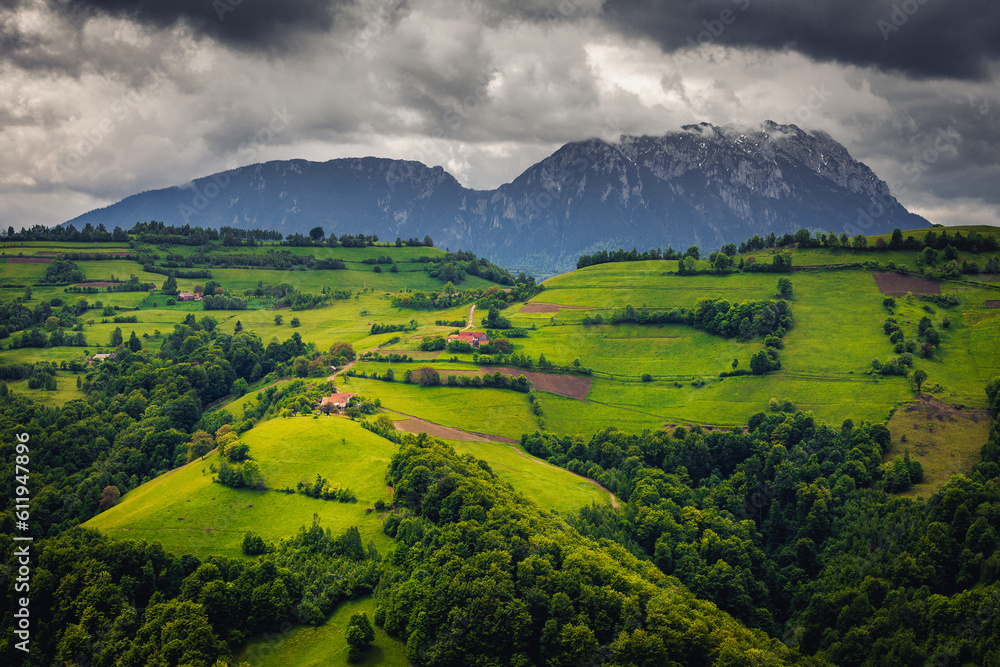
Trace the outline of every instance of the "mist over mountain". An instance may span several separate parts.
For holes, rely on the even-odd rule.
[[[376,158],[348,158],[319,163],[297,159],[256,164],[198,179],[184,186],[144,192],[68,221],[79,228],[87,223],[128,228],[138,221],[158,220],[168,224],[274,229],[288,235],[322,225],[327,234],[366,233],[388,239],[431,236],[438,247],[471,250],[511,269],[547,274],[571,269],[579,255],[603,249],[699,246],[707,251],[760,234],[793,232],[801,229],[870,234],[926,226],[928,221],[909,212],[892,197],[886,184],[827,134],[767,121],[757,128],[717,127],[703,122],[657,137],[622,136],[616,143],[595,139],[570,143],[495,190],[468,190],[445,170],[417,162]]]

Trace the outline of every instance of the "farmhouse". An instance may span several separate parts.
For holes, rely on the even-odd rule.
[[[456,334],[449,335],[448,340],[450,341],[454,340],[471,344],[472,346],[477,348],[483,345],[489,344],[490,340],[485,332],[474,331],[470,332],[460,332]]]
[[[115,353],[102,353],[93,355],[91,359],[91,363],[98,363],[107,359],[115,359],[116,357]]]
[[[342,410],[347,407],[347,405],[351,397],[355,396],[355,394],[343,393],[334,393],[329,396],[323,397],[320,403],[321,408],[324,406],[329,405],[338,410]]]
[[[179,292],[178,298],[182,301],[202,301],[202,296],[189,292]]]

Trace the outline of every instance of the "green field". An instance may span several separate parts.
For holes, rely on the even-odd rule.
[[[42,389],[28,389],[28,380],[20,380],[7,382],[8,388],[13,391],[22,392],[34,400],[46,406],[61,406],[73,399],[86,399],[86,394],[81,390],[76,388],[76,375],[63,371],[56,374],[57,389],[54,391]],[[76,348],[56,348],[60,349],[78,349]]]
[[[481,388],[423,387],[395,382],[385,382],[355,377],[338,379],[338,387],[343,391],[358,392],[379,398],[384,407],[411,416],[416,416],[441,425],[482,433],[518,439],[523,432],[534,430],[535,416],[531,413],[528,400],[525,394],[507,390]]]
[[[334,483],[350,487],[358,497],[357,504],[313,499],[300,494],[234,489],[212,482],[211,466],[220,460],[217,452],[159,477],[126,494],[119,505],[99,515],[86,524],[114,536],[161,541],[166,548],[203,557],[215,553],[238,556],[244,534],[251,530],[270,542],[293,535],[301,525],[309,525],[315,512],[324,526],[337,533],[357,524],[365,541],[372,540],[381,547],[390,542],[381,532],[381,523],[374,512],[365,513],[377,499],[391,501],[391,493],[384,483],[384,471],[396,445],[367,431],[349,420],[326,417],[315,420],[303,417],[265,422],[241,437],[251,448],[251,456],[260,463],[267,485],[272,488],[293,487],[301,480],[313,481],[318,473]]]
[[[250,642],[236,655],[237,661],[244,661],[256,667],[321,667],[347,665],[390,665],[395,666],[407,664],[405,643],[388,635],[380,628],[375,626],[375,640],[360,661],[349,663],[347,659],[347,646],[344,634],[348,621],[354,613],[365,612],[371,620],[376,605],[371,597],[359,600],[342,602],[322,626],[298,626],[278,635],[256,639]]]
[[[114,536],[161,541],[167,549],[204,556],[214,553],[238,556],[244,533],[254,531],[270,542],[293,535],[300,525],[309,525],[313,512],[319,515],[322,525],[337,533],[357,524],[365,541],[372,540],[381,548],[389,543],[381,531],[381,521],[370,509],[377,500],[392,502],[391,490],[384,484],[385,469],[397,446],[344,418],[323,416],[270,420],[240,436],[260,466],[269,491],[257,491],[229,488],[212,482],[211,466],[218,465],[220,455],[216,452],[148,482],[124,496],[121,503],[85,524]],[[560,512],[574,511],[593,502],[607,502],[608,496],[590,482],[519,453],[509,445],[495,443],[455,442],[456,448],[486,460],[496,472],[543,507]],[[318,500],[299,494],[284,494],[273,489],[294,488],[299,481],[314,481],[318,473],[333,485],[350,488],[358,498],[357,504]]]
[[[606,504],[610,502],[609,494],[590,481],[576,476],[562,469],[550,465],[523,452],[518,446],[500,443],[457,440],[447,442],[460,453],[469,454],[488,462],[493,472],[508,481],[515,489],[535,501],[541,508],[561,513],[567,512],[574,513],[581,507],[592,504]]]

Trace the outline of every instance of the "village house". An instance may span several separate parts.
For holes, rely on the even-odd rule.
[[[341,393],[334,393],[329,396],[323,397],[320,403],[320,409],[328,405],[337,410],[342,410],[346,408],[350,399],[357,394]]]
[[[98,363],[107,359],[115,359],[116,357],[115,353],[102,353],[93,355],[89,363]]]
[[[467,332],[463,331],[456,334],[449,335],[448,340],[468,343],[477,348],[482,345],[486,345],[490,343],[490,340],[486,333],[477,331]]]
[[[189,292],[179,292],[178,298],[182,301],[202,301],[202,296]]]

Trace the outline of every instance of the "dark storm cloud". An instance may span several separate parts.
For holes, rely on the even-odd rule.
[[[669,52],[707,42],[730,46],[797,51],[819,61],[833,61],[900,72],[915,78],[942,77],[976,80],[986,76],[989,63],[1000,57],[1000,4],[993,0],[967,0],[960,3],[934,0],[707,0],[608,0],[604,7],[605,18],[625,33],[653,39]]]
[[[289,39],[301,32],[323,32],[332,29],[339,8],[350,3],[333,0],[161,0],[52,0],[50,5],[69,17],[84,18],[101,15],[131,19],[154,28],[168,28],[180,23],[190,26],[196,33],[239,48],[256,49],[269,49],[289,46]]]

